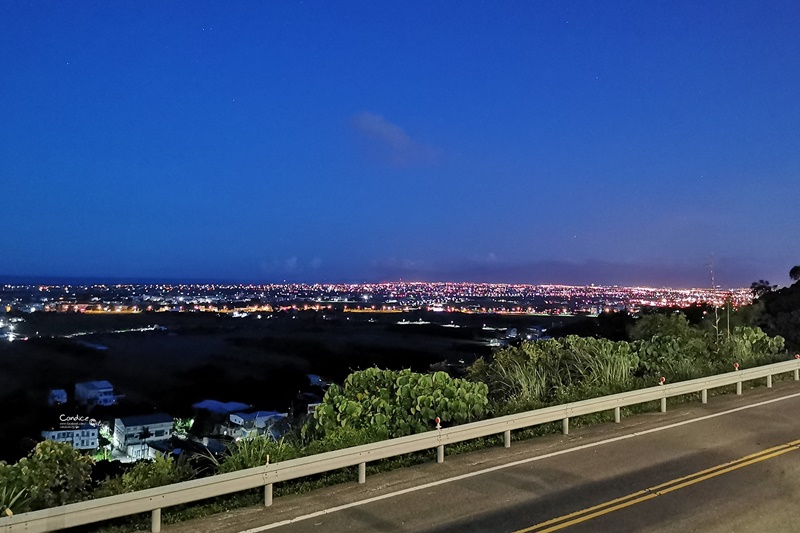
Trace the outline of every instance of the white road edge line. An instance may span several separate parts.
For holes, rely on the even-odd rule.
[[[583,450],[640,436],[667,430],[685,425],[703,421],[793,398],[800,397],[800,392],[789,395],[712,414],[659,427],[610,438],[605,440],[586,444],[484,469],[437,481],[354,502],[349,503],[290,519],[242,531],[241,533],[257,533],[347,509],[437,486],[537,461],[565,454]]]

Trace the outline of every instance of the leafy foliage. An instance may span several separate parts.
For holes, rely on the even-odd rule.
[[[300,455],[299,450],[284,440],[276,441],[268,437],[252,436],[234,442],[230,444],[222,461],[215,461],[218,472],[223,473],[265,465],[269,457],[269,463],[275,463],[295,458]]]
[[[172,456],[166,457],[158,454],[155,459],[151,460],[138,461],[132,469],[117,477],[112,477],[105,480],[95,494],[96,497],[107,496],[152,488],[185,481],[194,477],[195,471],[183,456],[176,461]]]
[[[4,474],[3,472],[8,466],[4,464],[0,464],[0,493],[0,518],[4,515],[8,516],[12,515],[21,508],[24,509],[29,500],[26,497],[27,489],[13,486],[9,483],[3,483]]]
[[[491,363],[479,359],[469,370],[470,379],[485,381],[489,385],[490,395],[498,414],[534,408],[558,401],[568,401],[581,396],[590,397],[604,392],[616,392],[629,386],[633,375],[638,365],[638,355],[629,343],[573,336],[569,336],[562,339],[527,342],[518,347],[509,347],[497,351]]]
[[[311,427],[325,435],[339,428],[369,429],[381,438],[398,437],[433,429],[436,416],[444,423],[464,423],[483,417],[486,412],[488,390],[485,384],[456,379],[441,371],[430,374],[414,373],[407,369],[399,371],[372,368],[353,373],[346,379],[343,388],[332,384],[315,413]]]
[[[469,378],[488,383],[493,410],[497,415],[614,393],[654,384],[662,376],[671,382],[732,370],[734,362],[746,367],[775,362],[785,353],[783,337],[770,337],[758,328],[736,326],[728,335],[693,326],[681,314],[671,315],[653,315],[640,318],[631,331],[634,342],[615,342],[604,339],[569,336],[561,339],[536,341],[498,350],[491,361],[479,360],[470,368]]]
[[[757,326],[763,329],[769,335],[780,335],[786,339],[787,348],[794,352],[800,352],[800,281],[796,281],[793,285],[766,294],[754,302],[750,315],[749,325]]]
[[[39,443],[30,454],[13,465],[0,463],[0,490],[5,496],[8,507],[14,505],[18,508],[12,512],[20,512],[57,506],[81,500],[87,495],[86,490],[90,482],[92,459],[79,453],[68,444],[48,440]]]
[[[714,370],[723,370],[730,367],[735,361],[744,366],[755,366],[778,361],[785,350],[785,340],[780,336],[770,337],[758,327],[736,327],[730,336],[720,338],[720,352],[726,355],[717,359],[718,367]]]
[[[639,318],[631,329],[629,334],[631,340],[647,340],[657,335],[661,336],[684,337],[688,338],[695,337],[698,332],[696,328],[692,328],[687,317],[682,313],[675,313],[670,315],[656,314],[647,315]]]
[[[311,441],[302,449],[303,455],[312,455],[376,442],[385,439],[372,427],[365,428],[345,427],[335,427],[320,437]]]

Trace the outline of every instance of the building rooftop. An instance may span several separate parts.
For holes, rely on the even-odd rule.
[[[81,385],[85,386],[87,388],[91,388],[97,390],[102,390],[113,389],[113,385],[109,381],[105,380],[98,380],[96,381],[90,381],[86,382],[76,383],[76,386]]]
[[[193,404],[193,408],[198,409],[202,409],[219,414],[230,414],[239,411],[243,411],[249,409],[250,405],[238,402],[220,402],[216,400],[203,400],[203,401]]]
[[[125,427],[144,426],[156,424],[161,424],[174,421],[173,417],[164,413],[156,413],[152,414],[141,415],[117,418]]]
[[[258,418],[264,419],[273,418],[278,419],[283,418],[287,416],[286,414],[274,411],[257,411],[250,413],[236,412],[230,414],[237,416],[245,421],[250,421],[260,419]]]

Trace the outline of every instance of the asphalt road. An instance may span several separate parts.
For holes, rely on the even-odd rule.
[[[305,495],[276,498],[273,507],[248,509],[164,528],[165,532],[213,531],[258,533],[265,530],[283,533],[310,532],[530,532],[561,531],[576,532],[690,532],[788,532],[800,530],[800,383],[784,382],[771,389],[746,390],[743,396],[730,395],[711,397],[707,406],[696,402],[672,406],[667,413],[650,413],[623,419],[622,424],[605,424],[574,431],[568,436],[554,436],[513,443],[511,449],[498,448],[446,458],[444,465],[432,463],[366,478],[365,485],[346,484]]]

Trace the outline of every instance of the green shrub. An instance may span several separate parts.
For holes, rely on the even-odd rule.
[[[331,385],[307,426],[308,432],[325,435],[339,428],[367,429],[382,439],[402,436],[433,429],[438,416],[443,423],[466,423],[483,417],[486,413],[488,387],[484,384],[450,377],[445,371],[428,374],[414,373],[407,369],[399,371],[372,368],[350,374],[342,387]]]
[[[82,500],[87,496],[87,488],[90,482],[92,459],[79,453],[69,444],[47,440],[38,444],[30,454],[13,465],[0,463],[0,489],[5,495],[7,509],[12,504],[18,508],[12,512],[21,512],[57,506]]]
[[[479,359],[469,371],[470,378],[484,380],[489,386],[489,395],[493,402],[495,414],[502,414],[540,407],[565,398],[577,398],[585,392],[593,396],[622,391],[631,386],[635,371],[639,365],[639,355],[631,344],[600,339],[569,336],[562,339],[527,342],[518,347],[508,347],[495,352],[492,363]]]
[[[780,360],[785,352],[785,341],[781,336],[770,337],[759,328],[747,327],[735,327],[730,336],[723,336],[720,340],[720,351],[722,356],[718,358],[716,371],[728,371],[732,368],[734,363],[738,363],[743,368],[772,363]]]
[[[650,339],[636,342],[640,360],[640,375],[655,382],[660,377],[665,377],[669,383],[673,382],[690,379],[709,374],[714,364],[715,358],[712,333],[707,333],[696,332],[691,335],[680,336],[668,335],[654,335]]]
[[[229,472],[266,465],[268,457],[270,463],[277,463],[298,457],[300,454],[297,448],[283,439],[277,441],[265,436],[251,436],[231,443],[221,461],[212,458],[219,473]]]
[[[121,477],[124,492],[130,492],[152,488],[188,480],[194,477],[194,471],[183,456],[176,461],[172,456],[166,457],[159,454],[154,460],[138,461],[130,471],[124,473]]]
[[[732,370],[735,362],[743,368],[776,362],[784,356],[784,340],[780,337],[770,337],[758,328],[736,327],[728,334],[718,336],[715,332],[690,325],[682,315],[642,317],[631,334],[638,339],[629,343],[573,336],[523,343],[518,347],[508,347],[496,351],[490,363],[480,358],[468,371],[468,378],[488,383],[492,414],[501,415],[600,396],[655,385],[662,376],[670,383]]]
[[[691,326],[686,316],[681,313],[676,313],[667,315],[656,313],[638,318],[635,323],[630,329],[630,335],[631,340],[648,340],[657,335],[663,336],[682,337],[692,337],[698,333],[698,328]]]
[[[303,448],[303,455],[311,455],[377,442],[384,439],[372,428],[336,427],[329,431],[321,437],[312,441]]]

